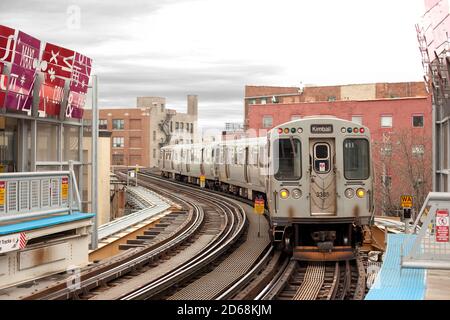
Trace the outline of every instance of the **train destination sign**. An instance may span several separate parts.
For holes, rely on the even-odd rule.
[[[21,31],[0,25],[0,107],[30,114],[35,102],[33,98],[39,96],[39,102],[34,106],[38,109],[38,113],[40,117],[57,116],[64,114],[66,118],[72,118],[81,119],[83,116],[85,103],[92,66],[92,59],[75,51],[49,43],[43,43],[39,40]],[[65,110],[61,110],[65,97],[67,101]]]
[[[333,133],[333,125],[329,124],[324,124],[326,125],[311,125],[311,133],[316,134],[329,134]]]

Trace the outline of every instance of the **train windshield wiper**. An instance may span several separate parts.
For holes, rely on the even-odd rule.
[[[297,154],[295,146],[293,137],[291,136],[290,135],[290,140],[292,149],[293,151],[294,157],[297,157]]]

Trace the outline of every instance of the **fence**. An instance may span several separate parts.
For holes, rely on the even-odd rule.
[[[406,238],[402,251],[405,255],[402,254],[401,265],[406,268],[449,269],[450,269],[450,246],[449,231],[450,193],[437,193],[435,192],[428,195],[418,216],[414,224],[415,235]],[[411,246],[411,250],[406,250],[409,246]]]
[[[10,173],[0,174],[0,222],[45,215],[49,215],[67,212],[72,214],[72,210],[81,210],[81,201],[77,186],[76,178],[71,165],[69,171],[41,172],[32,172]]]

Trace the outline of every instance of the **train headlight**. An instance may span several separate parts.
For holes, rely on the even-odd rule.
[[[284,189],[280,191],[280,197],[283,199],[287,199],[289,196],[289,191],[285,189]]]
[[[366,191],[364,189],[360,188],[361,189],[358,189],[356,193],[359,198],[364,198],[366,194]]]
[[[301,198],[302,194],[302,191],[299,189],[294,189],[292,192],[292,196],[294,199],[298,199]]]
[[[345,196],[350,199],[354,197],[355,193],[355,191],[351,188],[349,188],[345,190]]]

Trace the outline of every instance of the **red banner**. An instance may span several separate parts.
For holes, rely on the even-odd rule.
[[[11,62],[12,60],[14,44],[15,44],[14,38],[15,30],[11,28],[4,26],[0,25],[0,61]]]
[[[92,59],[72,50],[49,43],[45,45],[42,55],[42,60],[39,60],[41,47],[41,41],[19,30],[16,40],[14,29],[0,25],[0,107],[22,111],[31,111],[33,102],[33,93],[36,76],[36,72],[43,72],[45,79],[39,89],[39,116],[53,115],[58,116],[61,111],[61,106],[65,96],[64,89],[67,81],[69,81],[69,97],[65,114],[69,118],[82,118],[92,67]],[[2,75],[4,65],[2,61],[8,63],[10,74]]]
[[[42,116],[51,115],[59,116],[61,107],[64,97],[64,86],[65,82],[64,79],[56,78],[51,82],[49,74],[45,74],[45,81],[41,84],[39,96],[40,97],[39,104],[39,110]]]

